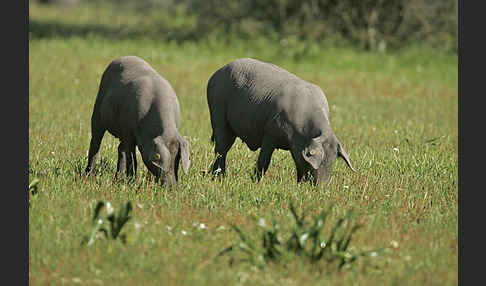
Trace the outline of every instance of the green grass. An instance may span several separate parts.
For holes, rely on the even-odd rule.
[[[257,38],[250,41],[224,41],[209,39],[205,41],[177,43],[159,40],[149,34],[145,37],[104,36],[98,33],[69,36],[65,33],[45,33],[38,25],[31,25],[29,47],[29,181],[38,179],[36,193],[29,192],[29,280],[32,285],[54,284],[117,285],[238,285],[458,285],[458,175],[457,171],[458,133],[458,111],[457,56],[435,52],[424,47],[412,47],[396,53],[364,53],[351,48],[312,44],[291,43],[287,46]],[[254,57],[275,63],[320,86],[327,95],[332,126],[337,136],[344,145],[357,172],[351,173],[342,160],[335,161],[331,182],[317,187],[296,183],[296,174],[291,156],[287,151],[275,151],[268,173],[259,184],[249,178],[259,152],[252,152],[238,139],[228,155],[226,179],[216,182],[202,175],[215,159],[210,141],[211,130],[205,92],[207,81],[213,72],[226,63],[238,57]],[[124,183],[114,182],[117,140],[107,133],[102,141],[100,173],[95,179],[80,176],[86,165],[90,136],[90,118],[101,75],[110,61],[120,56],[131,54],[144,58],[172,84],[179,98],[182,115],[180,132],[190,141],[191,167],[175,190],[168,190],[148,180],[147,171],[138,153],[139,165],[137,181]],[[290,222],[289,207],[292,202],[299,213],[305,208],[314,216],[333,204],[328,220],[332,226],[352,208],[361,227],[354,235],[352,245],[360,249],[392,248],[391,254],[378,258],[379,268],[365,272],[359,268],[321,275],[303,262],[282,267],[274,264],[262,270],[243,263],[230,264],[216,256],[239,237],[230,226],[235,223],[244,232],[258,238],[258,233],[253,233],[254,217]],[[51,23],[74,30],[90,24],[117,28],[142,22],[151,27],[147,18],[127,11],[119,14],[86,6],[76,9],[46,8],[30,3],[30,21]],[[122,230],[127,236],[126,245],[117,240],[97,240],[88,248],[80,243],[92,228],[92,215],[98,201],[110,201],[116,210],[129,201],[133,204],[132,217]]]

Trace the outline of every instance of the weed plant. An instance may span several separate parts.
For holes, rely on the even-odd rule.
[[[93,225],[91,233],[89,237],[85,237],[82,242],[83,244],[85,243],[89,246],[93,244],[100,235],[101,232],[105,238],[113,240],[119,239],[122,243],[126,243],[126,234],[121,234],[122,228],[131,218],[129,215],[132,209],[132,205],[131,202],[128,202],[120,208],[120,209],[117,215],[111,203],[107,201],[101,201],[97,203],[94,211],[94,215],[92,219],[92,223]]]
[[[263,269],[269,263],[275,263],[286,266],[298,258],[302,263],[313,265],[322,273],[325,269],[328,275],[333,272],[351,268],[359,258],[374,258],[388,250],[384,248],[373,250],[359,251],[350,247],[352,236],[362,225],[352,223],[352,210],[350,210],[331,227],[329,233],[326,237],[323,230],[333,205],[324,210],[310,221],[306,216],[306,210],[299,217],[293,203],[290,203],[290,211],[292,219],[292,225],[284,232],[279,223],[273,218],[270,226],[263,217],[257,220],[260,231],[251,231],[246,233],[236,225],[232,225],[240,240],[222,251],[219,255],[233,254],[234,251],[243,253],[245,257],[240,259],[239,262],[248,262]],[[233,256],[230,260],[230,264],[236,263]],[[258,233],[256,240],[251,238]]]

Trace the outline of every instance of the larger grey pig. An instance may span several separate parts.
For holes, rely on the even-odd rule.
[[[120,139],[118,151],[117,176],[121,176],[126,172],[127,177],[136,174],[137,165],[135,149],[137,145],[144,163],[151,173],[162,183],[173,184],[179,180],[177,174],[179,162],[182,162],[182,170],[187,174],[190,165],[189,154],[189,144],[178,132],[180,121],[180,106],[175,93],[168,81],[161,76],[144,60],[135,56],[124,56],[112,61],[103,73],[91,120],[92,135],[89,149],[88,162],[85,172],[90,173],[95,167],[101,142],[106,129],[114,136]]]
[[[335,135],[330,125],[328,104],[325,96],[320,88],[275,65],[250,58],[245,58],[232,61],[215,72],[209,80],[207,88],[207,99],[210,112],[210,117],[213,133],[211,138],[215,144],[216,159],[212,167],[213,174],[225,174],[226,156],[237,136],[248,145],[250,150],[255,151],[261,148],[255,170],[258,181],[269,166],[272,154],[275,149],[290,150],[297,170],[297,181],[309,180],[316,185],[323,179],[329,180],[333,163],[338,156],[344,159],[350,169],[354,171],[346,151]]]

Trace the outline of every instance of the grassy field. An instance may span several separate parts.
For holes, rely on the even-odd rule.
[[[222,285],[458,285],[458,109],[457,56],[439,53],[425,48],[410,48],[394,53],[366,53],[343,47],[274,43],[259,39],[224,42],[214,40],[180,44],[162,41],[152,36],[129,36],[126,27],[143,27],[148,18],[127,12],[117,14],[88,6],[75,9],[44,7],[31,3],[29,7],[29,180],[39,179],[37,193],[29,196],[29,280],[31,285]],[[314,188],[308,184],[297,184],[294,164],[288,151],[275,151],[268,173],[259,184],[249,178],[259,153],[252,152],[238,139],[228,155],[226,179],[216,182],[202,175],[214,160],[213,147],[210,142],[211,130],[205,92],[207,81],[213,72],[226,63],[240,57],[253,57],[272,62],[321,87],[327,95],[332,127],[346,149],[357,172],[351,173],[342,159],[335,162],[331,182]],[[113,180],[117,159],[117,140],[106,132],[100,152],[100,174],[87,178],[81,175],[86,165],[90,136],[90,118],[101,75],[111,60],[124,55],[136,55],[145,59],[173,85],[181,105],[182,119],[180,131],[190,142],[191,167],[175,190],[164,189],[150,181],[139,154],[139,169],[136,181],[121,183]],[[292,223],[289,210],[290,202],[300,211],[307,208],[312,215],[333,205],[326,231],[352,208],[355,212],[355,220],[364,225],[354,235],[351,245],[357,249],[388,248],[386,254],[364,260],[351,269],[322,274],[302,261],[285,266],[277,264],[261,269],[243,261],[229,265],[227,256],[216,258],[219,252],[240,238],[230,226],[235,223],[250,236],[258,240],[254,218],[277,218],[284,228]],[[99,239],[92,246],[81,245],[84,236],[89,235],[95,204],[101,200],[111,201],[116,210],[129,200],[133,205],[132,218],[125,227],[128,243]]]

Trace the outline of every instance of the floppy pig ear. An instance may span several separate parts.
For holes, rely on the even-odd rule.
[[[344,148],[341,144],[342,143],[338,142],[337,152],[338,156],[343,158],[347,164],[350,169],[354,172],[356,172],[356,171],[352,166],[350,162],[349,157]]]
[[[184,173],[187,174],[190,165],[189,152],[189,144],[187,140],[181,136],[179,138],[179,151],[181,155],[182,168]]]

